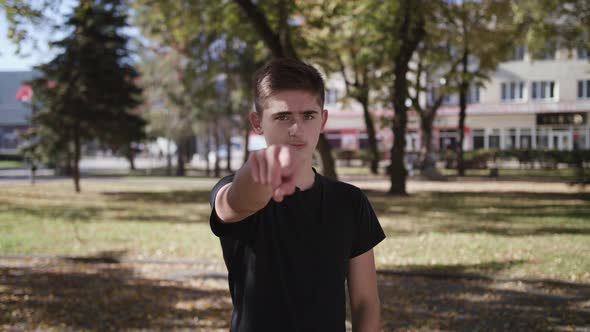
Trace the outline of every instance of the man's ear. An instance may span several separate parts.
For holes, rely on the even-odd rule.
[[[257,112],[253,111],[254,112],[250,112],[249,117],[250,122],[255,132],[260,135],[264,133],[263,132],[261,125],[261,122],[262,120]]]
[[[323,110],[322,113],[322,121],[321,132],[323,132],[328,118],[328,112],[327,110]]]

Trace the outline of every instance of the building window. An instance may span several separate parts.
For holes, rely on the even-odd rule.
[[[336,149],[341,148],[342,135],[338,132],[332,132],[330,133],[326,133],[326,138],[331,148],[335,148]]]
[[[468,92],[466,101],[468,104],[479,103],[480,99],[480,89],[479,87],[475,85],[471,85]]]
[[[548,134],[546,129],[537,129],[536,138],[536,148],[539,149],[548,149],[549,147],[549,139]]]
[[[525,92],[525,82],[505,82],[501,84],[501,101],[509,101],[524,100]]]
[[[457,137],[457,131],[455,130],[441,130],[439,136],[439,149],[441,150],[445,150],[449,149],[453,150],[456,148],[456,144],[458,140]]]
[[[580,46],[577,49],[577,58],[580,59],[588,59],[589,57],[589,53],[587,48]]]
[[[582,81],[578,81],[578,89],[577,93],[578,99],[585,99],[590,98],[590,80],[580,80]]]
[[[531,94],[532,100],[552,100],[556,99],[555,88],[555,81],[536,81],[532,83]]]
[[[531,149],[532,147],[532,142],[531,129],[527,128],[522,128],[520,129],[519,148],[522,149]]]
[[[555,59],[555,54],[557,50],[557,46],[556,43],[552,42],[548,42],[543,49],[538,51],[533,54],[533,59],[540,60],[551,60]]]
[[[516,129],[512,128],[510,128],[507,132],[506,130],[505,143],[505,148],[508,149],[512,149],[516,148]]]
[[[584,127],[579,127],[581,128],[576,128],[574,132],[574,149],[576,149],[585,150],[590,148],[587,144],[587,132]]]
[[[491,133],[488,138],[488,144],[490,149],[499,149],[500,147],[500,130],[498,129],[493,129]]]
[[[481,149],[485,148],[485,133],[484,129],[476,129],[474,130],[473,131],[473,149]]]
[[[455,105],[456,103],[454,99],[452,94],[445,94],[445,96],[443,98],[442,104],[445,105]]]
[[[369,148],[369,144],[368,135],[367,133],[360,133],[359,136],[359,148],[362,149],[367,149]]]
[[[526,50],[525,46],[521,45],[514,48],[513,53],[512,53],[508,60],[511,61],[520,61],[524,59],[525,50]]]

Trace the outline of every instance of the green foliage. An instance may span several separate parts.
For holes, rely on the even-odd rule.
[[[66,25],[73,30],[71,34],[61,41],[54,42],[53,46],[63,50],[53,60],[38,67],[41,76],[31,82],[34,91],[33,112],[33,129],[29,136],[31,144],[26,147],[27,152],[36,156],[41,155],[48,161],[64,163],[66,167],[76,167],[80,156],[80,145],[85,142],[99,141],[117,150],[145,137],[143,129],[146,122],[132,111],[139,105],[141,89],[134,84],[138,74],[130,62],[129,53],[127,49],[127,37],[122,35],[120,30],[126,27],[125,4],[116,0],[105,0],[101,2],[82,1],[68,19]]]
[[[468,67],[466,71],[458,71],[449,81],[458,87],[464,82],[476,85],[481,85],[488,80],[491,73],[496,70],[498,64],[506,58],[517,44],[522,32],[522,27],[513,23],[515,19],[511,6],[511,1],[507,0],[496,1],[492,0],[484,1],[468,1],[450,4],[443,9],[446,23],[449,28],[446,32],[450,42],[449,46],[452,50],[455,59],[461,58],[465,52],[468,57]]]
[[[561,47],[571,50],[581,46],[590,49],[590,3],[586,0],[546,0],[542,1],[526,0],[512,2],[512,8],[515,13],[514,23],[526,28],[523,42],[526,44],[530,52],[535,53],[540,52],[547,46],[548,42],[553,43]]]
[[[38,48],[38,42],[36,30],[42,27],[46,28],[56,23],[52,17],[59,14],[59,9],[63,0],[4,0],[0,2],[0,12],[4,12],[8,24],[7,29],[7,38],[11,40],[17,47],[16,54],[25,54],[25,50],[27,45],[33,50]]]

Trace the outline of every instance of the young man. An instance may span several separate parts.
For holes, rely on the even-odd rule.
[[[265,136],[268,148],[253,152],[246,163],[236,174],[223,178],[213,189],[211,195],[212,212],[210,222],[213,233],[220,237],[234,308],[231,320],[231,331],[345,331],[345,280],[348,285],[352,317],[353,331],[380,331],[380,308],[373,252],[372,248],[386,237],[366,196],[357,187],[323,177],[312,168],[312,156],[329,114],[324,109],[324,82],[317,70],[303,62],[287,59],[273,60],[256,73],[254,91],[256,111],[249,115],[254,131]]]

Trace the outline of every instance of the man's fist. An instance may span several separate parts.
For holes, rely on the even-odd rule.
[[[251,174],[255,183],[271,186],[272,190],[272,197],[276,202],[281,202],[285,196],[293,194],[296,189],[294,182],[294,175],[300,163],[293,152],[293,148],[285,145],[272,145],[264,149],[255,151],[250,154],[249,160],[251,168]]]

